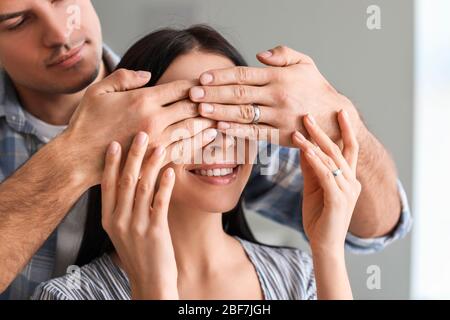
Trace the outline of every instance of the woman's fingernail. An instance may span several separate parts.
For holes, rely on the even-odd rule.
[[[218,125],[218,129],[221,130],[226,130],[231,128],[231,125],[229,123],[225,122],[219,122]]]
[[[136,140],[137,145],[142,146],[147,142],[148,136],[146,133],[142,132],[141,132],[137,135]]]
[[[137,71],[138,76],[142,78],[149,78],[151,77],[151,73],[147,71]]]
[[[173,168],[169,168],[166,172],[166,176],[169,178],[172,178],[174,175],[174,170]]]
[[[205,94],[205,90],[199,87],[195,87],[191,89],[191,97],[195,99],[200,99],[204,98]]]
[[[306,140],[306,138],[298,131],[295,132],[295,137],[301,142],[305,142]]]
[[[274,54],[270,51],[266,51],[259,53],[259,56],[264,58],[268,58],[272,56]]]
[[[311,114],[307,114],[307,118],[309,122],[313,125],[317,124],[316,123],[316,122],[314,118]]]
[[[118,153],[119,149],[119,144],[115,141],[111,143],[108,149],[108,153],[112,155],[114,155]]]
[[[341,112],[344,118],[347,120],[349,119],[349,115],[347,111],[343,109],[342,111],[341,109]]]
[[[200,78],[200,82],[204,85],[206,85],[212,83],[214,79],[212,74],[208,73],[203,74]]]
[[[215,129],[208,129],[206,130],[205,131],[205,135],[208,140],[212,140],[216,138],[218,134],[218,131]]]
[[[165,150],[165,148],[161,146],[158,146],[155,150],[154,152],[156,156],[160,157],[164,154]]]
[[[310,147],[307,151],[307,154],[312,157],[315,157],[316,155],[315,151],[311,148]]]
[[[209,104],[202,104],[201,107],[202,112],[206,114],[210,114],[214,112],[214,108],[213,105]]]

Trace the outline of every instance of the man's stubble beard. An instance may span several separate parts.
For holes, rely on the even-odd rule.
[[[56,87],[55,89],[58,93],[63,94],[74,94],[81,91],[86,89],[88,87],[96,80],[99,75],[100,71],[100,63],[102,62],[99,62],[92,73],[84,79],[81,80],[80,83],[76,85],[69,88],[60,88],[59,91]]]

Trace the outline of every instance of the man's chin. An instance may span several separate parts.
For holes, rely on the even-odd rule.
[[[76,93],[85,89],[93,83],[97,78],[99,74],[99,68],[96,68],[96,70],[83,78],[79,78],[77,79],[73,77],[70,79],[68,79],[67,83],[64,83],[63,81],[56,85],[56,86],[60,88],[55,88],[59,93],[64,94],[72,94]]]
[[[97,78],[101,68],[97,67],[92,71],[88,72],[80,70],[74,70],[63,75],[55,75],[52,81],[47,82],[47,84],[43,90],[49,94],[73,94],[81,91],[85,89],[93,83]],[[53,82],[55,78],[58,82]]]

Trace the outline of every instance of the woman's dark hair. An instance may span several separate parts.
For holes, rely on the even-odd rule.
[[[194,50],[221,55],[229,59],[237,66],[247,66],[246,62],[242,56],[227,40],[211,27],[204,25],[198,25],[182,30],[178,30],[166,28],[152,33],[146,36],[131,47],[122,59],[117,68],[139,71],[150,71],[153,75],[147,86],[154,86],[176,58]],[[101,186],[95,186],[89,190],[88,210],[84,235],[76,264],[81,266],[106,253],[114,250],[111,242],[101,223]],[[223,223],[224,229],[228,234],[238,236],[248,241],[257,242],[253,236],[243,213],[241,199],[237,206],[231,211],[223,215]]]

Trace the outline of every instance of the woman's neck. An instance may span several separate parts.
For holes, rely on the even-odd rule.
[[[237,241],[225,233],[222,224],[222,213],[201,212],[197,210],[191,210],[187,208],[177,208],[172,206],[169,211],[169,225],[178,269],[179,277],[186,277],[190,278],[208,274],[224,268],[226,264],[230,262],[230,250],[236,249],[240,246]]]

